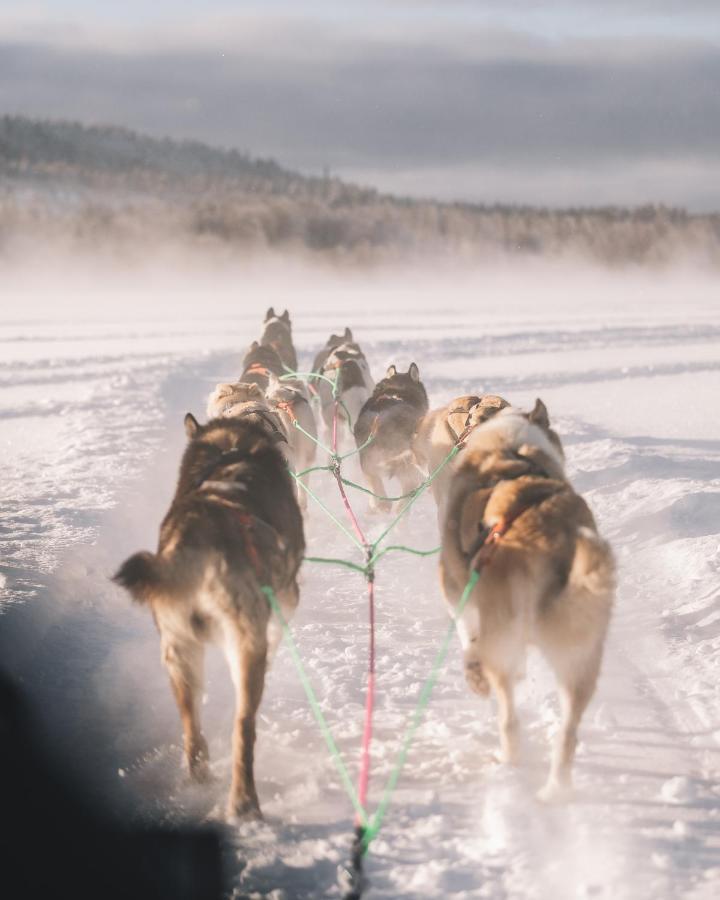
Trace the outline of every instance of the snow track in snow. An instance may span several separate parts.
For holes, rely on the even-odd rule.
[[[719,315],[709,304],[687,315],[616,310],[603,321],[572,312],[487,314],[473,298],[457,297],[455,320],[445,325],[436,310],[406,326],[395,311],[345,311],[334,316],[290,303],[304,363],[329,332],[350,323],[379,377],[388,363],[416,361],[435,405],[470,388],[497,391],[522,406],[542,395],[566,446],[571,480],[589,501],[619,558],[620,589],[598,692],[583,721],[576,768],[577,797],[569,806],[545,807],[533,798],[544,777],[557,708],[551,675],[533,656],[518,701],[524,737],[522,766],[508,770],[495,762],[497,733],[491,705],[466,690],[455,644],[415,742],[384,828],[367,858],[371,898],[427,897],[542,898],[711,898],[720,885],[720,437],[717,416]],[[177,716],[159,659],[159,643],[147,611],[132,606],[106,579],[127,553],[153,544],[173,488],[183,443],[182,414],[201,410],[212,385],[238,373],[241,352],[258,333],[265,301],[238,315],[196,324],[179,317],[166,327],[142,318],[77,326],[4,324],[1,331],[0,418],[4,456],[0,550],[6,612],[0,620],[3,664],[24,678],[74,765],[133,816],[173,821],[217,816],[229,778],[231,686],[218,652],[210,654],[204,715],[217,782],[203,790],[189,784],[182,771]],[[268,679],[259,722],[256,777],[266,822],[227,830],[236,899],[339,897],[338,868],[348,860],[353,815],[298,684],[286,647],[281,649]],[[378,565],[378,697],[370,797],[375,804],[447,623],[433,560],[391,554]],[[325,713],[352,772],[357,772],[367,644],[366,597],[361,575],[305,564],[294,633]],[[314,508],[307,523],[309,554],[353,558],[351,544]],[[397,536],[420,549],[437,545],[434,505],[422,498]],[[340,515],[336,487],[320,475],[312,484]],[[384,521],[367,515],[363,494],[352,498],[374,534]]]

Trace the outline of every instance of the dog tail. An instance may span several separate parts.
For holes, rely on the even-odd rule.
[[[582,612],[583,618],[589,616],[601,618],[608,623],[616,585],[616,570],[613,554],[609,544],[590,528],[580,527],[577,534],[575,552],[566,590],[567,599],[572,598],[573,604],[577,604],[578,612]]]
[[[155,554],[142,550],[126,559],[112,578],[115,583],[128,590],[135,602],[142,603],[148,602],[151,596],[170,587],[171,580],[169,567],[166,560]]]
[[[386,466],[387,473],[389,477],[396,477],[409,468],[417,468],[416,460],[412,450],[408,449],[403,451],[387,461]]]
[[[442,552],[443,564],[451,570],[468,573],[472,554],[465,551],[462,546],[461,525],[463,507],[469,494],[477,485],[475,479],[462,472],[456,472],[450,484],[449,496],[444,519],[441,530],[442,536]]]

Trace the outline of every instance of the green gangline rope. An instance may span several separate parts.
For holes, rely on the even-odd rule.
[[[461,596],[455,613],[433,662],[432,668],[423,686],[403,737],[402,743],[376,811],[370,820],[359,799],[341,754],[323,714],[300,656],[289,626],[283,615],[275,593],[269,585],[261,586],[274,614],[278,617],[294,663],[311,708],[347,794],[363,826],[362,853],[367,853],[369,846],[381,829],[416,732],[424,716],[441,669],[445,661],[456,625],[479,578],[479,572],[473,570]],[[316,471],[338,472],[342,461],[355,455],[371,443],[374,438],[372,433],[363,444],[343,455],[339,455],[293,420],[293,426],[309,438],[330,457],[330,465],[314,466],[297,473],[287,469],[297,483],[323,510],[330,519],[366,557],[365,566],[339,558],[305,556],[304,561],[344,567],[368,577],[376,562],[389,552],[400,551],[423,557],[427,557],[438,553],[442,547],[421,550],[398,544],[378,550],[378,546],[432,483],[439,473],[461,449],[462,444],[456,444],[441,462],[418,487],[407,493],[394,497],[379,495],[361,485],[339,476],[344,484],[381,500],[394,501],[409,500],[373,543],[365,548],[303,481],[302,477]],[[320,373],[299,373],[286,368],[287,374],[280,377],[282,381],[295,378],[322,379],[331,385],[333,399],[344,408],[350,425],[351,418],[346,406],[337,395],[340,369],[333,380]]]

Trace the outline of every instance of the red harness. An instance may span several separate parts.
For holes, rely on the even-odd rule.
[[[255,372],[261,373],[268,377],[273,374],[268,368],[259,363],[253,363],[245,370],[244,374]]]
[[[273,404],[277,407],[276,408],[285,412],[290,418],[293,424],[297,423],[297,417],[294,411],[293,403],[289,401],[277,401]]]

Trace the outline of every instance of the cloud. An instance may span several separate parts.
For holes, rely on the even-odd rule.
[[[0,46],[0,107],[10,112],[121,124],[158,134],[195,138],[275,157],[287,165],[318,172],[326,165],[339,174],[373,173],[382,187],[415,193],[424,180],[444,196],[442,172],[456,186],[451,195],[462,196],[459,172],[468,174],[468,196],[482,200],[488,172],[495,187],[487,200],[515,198],[519,182],[530,196],[545,196],[540,184],[562,186],[565,203],[603,191],[583,189],[583,179],[612,184],[638,201],[661,200],[720,206],[720,187],[699,198],[697,173],[715,170],[720,160],[720,47],[695,41],[545,41],[522,34],[484,29],[386,30],[379,34],[374,24],[362,31],[321,22],[296,21],[281,17],[251,17],[207,20],[202,30],[177,29],[154,41],[147,31],[135,42],[131,30],[105,43],[98,34],[61,42],[5,40]]]

